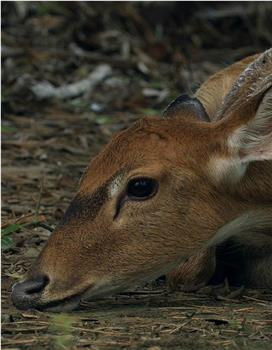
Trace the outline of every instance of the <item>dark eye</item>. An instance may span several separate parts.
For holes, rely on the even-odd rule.
[[[131,180],[128,184],[127,190],[127,194],[130,199],[137,200],[142,200],[147,199],[154,195],[156,192],[158,188],[158,183],[156,180],[149,178],[144,177],[140,178],[136,178]]]

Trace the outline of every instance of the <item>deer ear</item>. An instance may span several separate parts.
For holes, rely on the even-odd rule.
[[[226,156],[212,158],[210,165],[211,172],[217,181],[228,183],[235,183],[243,177],[249,164],[252,162],[267,160],[272,160],[272,87],[266,93],[260,103],[256,111],[255,116],[245,123],[241,125],[237,126],[230,125],[230,130],[228,124],[231,120],[224,125],[224,144],[227,148]],[[246,111],[250,113],[250,108]],[[243,108],[242,112],[246,112]]]
[[[187,94],[183,94],[179,96],[175,99],[175,100],[171,102],[163,112],[163,117],[168,118],[190,114],[191,115],[195,118],[202,121],[210,121],[208,116],[201,102],[196,98],[192,98],[188,95]]]
[[[231,182],[239,180],[245,174],[247,167],[251,162],[267,160],[272,160],[272,49],[270,49],[257,57],[242,73],[238,78],[224,99],[223,105],[217,116],[217,120],[214,125],[218,136],[217,142],[223,141],[224,156],[216,156],[211,159],[211,164],[212,173],[220,180],[223,176],[224,181]]]
[[[261,102],[258,107],[254,118],[248,121],[246,124],[239,127],[232,132],[228,138],[228,146],[232,152],[236,153],[239,159],[243,163],[247,163],[253,161],[268,160],[272,160],[272,87],[265,94]]]

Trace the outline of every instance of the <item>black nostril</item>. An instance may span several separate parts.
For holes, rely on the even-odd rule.
[[[39,301],[41,293],[49,282],[49,278],[46,276],[40,276],[36,278],[17,283],[12,287],[12,292],[11,297],[13,302],[16,307],[20,309],[24,309],[35,308]]]
[[[27,282],[28,282],[25,287],[25,292],[30,295],[31,294],[35,293],[39,293],[42,292],[42,291],[49,282],[49,278],[46,276],[42,277],[40,277],[34,280],[26,281]]]

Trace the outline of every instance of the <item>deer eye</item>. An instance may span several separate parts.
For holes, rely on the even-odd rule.
[[[137,178],[133,179],[128,183],[127,190],[127,195],[129,199],[136,200],[143,200],[147,199],[151,197],[157,192],[158,186],[158,182],[155,180],[150,178],[144,177],[140,178]]]

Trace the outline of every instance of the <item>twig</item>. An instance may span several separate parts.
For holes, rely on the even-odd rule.
[[[46,81],[38,83],[31,87],[31,90],[38,100],[48,99],[54,97],[58,99],[66,99],[78,96],[83,94],[83,93],[92,91],[98,84],[111,74],[111,66],[103,64],[97,67],[86,79],[83,79],[74,83],[63,85],[59,87],[55,87],[50,82]]]
[[[37,223],[37,226],[41,227],[51,232],[55,231],[54,230],[54,228],[53,228],[49,225],[45,223],[41,222]]]
[[[91,52],[85,51],[74,43],[72,43],[69,47],[73,54],[80,58],[92,63],[100,62],[109,63],[111,66],[116,67],[122,69],[136,69],[137,67],[137,60],[131,56],[130,60],[124,59],[123,57],[117,56],[107,56],[107,55],[95,52]],[[67,55],[66,51],[64,55]]]

